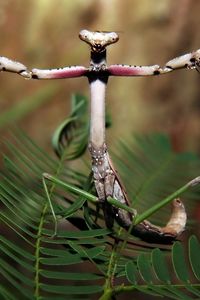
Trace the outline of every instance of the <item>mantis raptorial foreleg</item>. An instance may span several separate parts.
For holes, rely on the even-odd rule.
[[[26,78],[30,79],[32,75],[31,74],[31,73],[27,68],[26,66],[19,62],[1,56],[0,59],[0,71],[4,71],[9,72],[16,73]]]
[[[120,65],[110,65],[108,68],[110,75],[117,76],[145,76],[160,75],[165,74],[171,72],[175,70],[187,68],[185,69],[196,69],[198,72],[200,69],[200,49],[198,49],[198,50],[191,53],[186,54],[173,59],[167,62],[164,67],[160,67],[159,65],[146,66],[142,66]]]
[[[179,69],[195,69],[200,72],[200,49],[198,50],[173,59],[167,62],[163,68],[158,65],[146,66],[127,65],[117,64],[108,66],[102,65],[97,68],[94,64],[88,68],[81,66],[76,66],[66,67],[55,69],[39,69],[35,68],[29,71],[26,66],[19,62],[9,59],[5,57],[0,57],[0,71],[12,72],[18,74],[26,79],[58,79],[71,78],[85,76],[90,72],[94,71],[98,72],[103,70],[111,76],[150,76],[166,74]]]
[[[37,69],[35,68],[31,70],[29,70],[26,66],[19,62],[1,56],[0,59],[0,71],[3,71],[10,72],[18,74],[26,79],[58,79],[67,78],[80,77],[84,75],[88,69],[82,66],[70,66],[61,68],[53,69]]]
[[[60,79],[69,78],[80,77],[84,75],[88,69],[82,66],[72,66],[68,67],[64,67],[62,68],[45,70],[41,69],[37,69],[35,68],[31,70],[31,78],[34,79]]]

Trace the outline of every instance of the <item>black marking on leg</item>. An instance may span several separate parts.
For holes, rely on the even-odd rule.
[[[197,70],[198,73],[200,73],[200,59],[196,60],[196,58],[194,64],[196,70]]]
[[[152,73],[155,75],[160,75],[160,71],[158,70],[156,70]]]
[[[32,77],[32,79],[39,79],[37,75],[35,74],[33,74]]]
[[[26,71],[25,69],[23,70],[21,70],[17,73],[20,74]]]

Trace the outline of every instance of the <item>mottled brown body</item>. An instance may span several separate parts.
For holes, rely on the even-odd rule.
[[[163,227],[157,226],[146,220],[137,225],[133,226],[133,218],[137,215],[137,211],[134,209],[132,214],[120,208],[113,206],[107,202],[107,198],[111,197],[128,206],[130,206],[124,187],[122,185],[118,175],[114,168],[110,158],[105,144],[99,148],[95,147],[91,142],[89,145],[89,149],[92,159],[92,168],[95,187],[100,201],[102,204],[106,224],[108,228],[112,228],[115,220],[118,224],[136,236],[147,242],[156,243],[169,244],[173,242],[184,230],[187,218],[184,206],[180,199],[173,200],[172,207],[172,212],[169,222]]]

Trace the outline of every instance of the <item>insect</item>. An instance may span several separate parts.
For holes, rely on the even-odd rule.
[[[91,104],[90,125],[90,136],[88,148],[91,155],[93,176],[95,186],[98,197],[104,211],[105,221],[108,228],[112,228],[115,220],[121,226],[130,231],[136,236],[148,242],[156,242],[165,244],[173,242],[184,230],[187,217],[183,202],[179,199],[174,199],[172,206],[172,213],[169,221],[165,227],[159,227],[145,220],[138,225],[132,226],[132,219],[136,216],[137,212],[133,210],[132,214],[107,202],[108,197],[113,197],[123,204],[130,205],[125,190],[109,156],[105,138],[105,94],[108,80],[110,76],[147,76],[160,75],[168,73],[178,69],[196,69],[198,72],[200,68],[200,49],[196,51],[177,57],[169,61],[162,68],[158,65],[146,66],[118,65],[107,65],[106,58],[106,47],[117,42],[119,38],[118,34],[114,32],[106,32],[81,30],[79,34],[80,39],[85,42],[90,46],[91,52],[90,63],[89,67],[79,66],[72,66],[56,69],[36,69],[28,70],[26,66],[18,62],[9,59],[5,57],[0,57],[0,70],[10,72],[16,73],[28,79],[57,79],[79,77],[85,77],[89,80]]]

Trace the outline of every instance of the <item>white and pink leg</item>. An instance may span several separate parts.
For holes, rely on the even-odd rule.
[[[117,76],[148,76],[164,74],[174,71],[174,70],[186,68],[187,69],[196,69],[198,72],[200,68],[200,49],[198,49],[198,50],[175,58],[167,62],[163,68],[158,65],[146,66],[142,66],[120,65],[110,65],[107,69],[110,75]]]
[[[0,71],[3,71],[15,73],[20,75],[28,79],[55,79],[70,78],[83,76],[88,70],[88,69],[82,66],[74,66],[55,69],[49,69],[45,70],[41,69],[37,69],[35,68],[31,70],[28,70],[26,66],[19,62],[9,59],[5,57],[0,57]]]
[[[31,72],[33,80],[34,79],[58,79],[71,78],[84,76],[88,70],[88,69],[82,66],[69,66],[71,67],[67,67],[55,69],[48,69],[46,70],[33,68]]]

